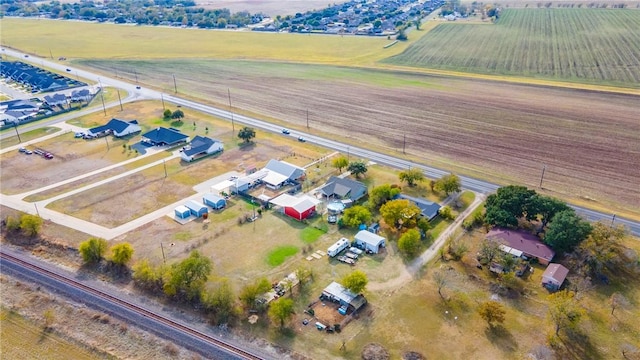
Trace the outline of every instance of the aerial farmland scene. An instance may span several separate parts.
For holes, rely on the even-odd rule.
[[[0,359],[425,359],[640,360],[640,0],[569,1],[358,0],[335,2],[300,0],[85,0],[43,1],[9,0],[0,2]]]

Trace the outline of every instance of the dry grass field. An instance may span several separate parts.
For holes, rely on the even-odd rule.
[[[254,62],[185,60],[179,61],[132,62],[91,61],[85,63],[109,73],[133,74],[133,68],[144,81],[169,90],[172,86],[172,74],[176,74],[182,94],[207,94],[207,100],[224,108],[230,88],[234,106],[306,132],[306,112],[308,108],[311,132],[342,140],[357,146],[376,147],[400,156],[404,136],[407,140],[407,151],[411,159],[504,184],[516,182],[537,188],[542,168],[546,164],[544,187],[549,194],[594,207],[607,208],[618,213],[637,214],[640,207],[640,190],[637,186],[640,170],[637,165],[640,161],[640,103],[635,96],[610,93],[524,85],[389,71],[307,65]],[[203,78],[217,80],[202,82]]]

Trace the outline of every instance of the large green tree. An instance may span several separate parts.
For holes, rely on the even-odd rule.
[[[572,209],[558,212],[552,219],[544,238],[544,242],[553,248],[554,250],[562,252],[567,252],[571,250],[579,244],[588,236],[592,229],[590,223],[581,219]]]
[[[255,139],[256,134],[254,129],[250,127],[243,127],[238,133],[237,137],[241,139],[246,143],[250,142],[254,137]]]
[[[201,296],[204,307],[212,316],[212,321],[218,324],[222,324],[226,323],[234,316],[235,304],[235,295],[229,281],[224,280],[217,288],[211,291],[204,291]]]
[[[80,244],[78,250],[85,263],[96,263],[103,259],[105,253],[107,249],[108,244],[105,239],[97,238],[91,238],[81,243]]]
[[[275,322],[279,323],[281,329],[284,327],[286,321],[291,318],[294,313],[294,304],[292,299],[288,298],[281,298],[274,301],[270,304],[268,313],[270,318]]]
[[[347,157],[346,157],[342,155],[335,157],[332,161],[332,166],[337,169],[338,169],[340,173],[345,168],[349,165],[349,161]]]
[[[535,190],[530,190],[523,186],[510,185],[498,189],[496,193],[488,196],[486,202],[485,207],[486,211],[485,216],[485,222],[489,224],[504,227],[516,228],[518,224],[518,219],[522,217],[527,213],[527,209],[532,199],[536,194]]]
[[[127,265],[133,256],[134,250],[130,243],[125,242],[119,244],[113,245],[110,250],[111,250],[111,261],[116,264],[122,266]]]
[[[347,170],[357,178],[364,174],[368,171],[366,163],[362,161],[354,161],[349,164]]]
[[[447,196],[452,193],[461,191],[461,180],[457,175],[453,174],[449,174],[445,175],[436,181],[435,188],[437,191],[444,192]]]
[[[203,256],[199,251],[195,250],[190,253],[189,257],[178,263],[172,265],[165,275],[166,279],[164,283],[164,293],[170,296],[183,297],[188,300],[192,300],[198,297],[202,291],[207,280],[211,272],[212,268],[211,260],[207,257]]]
[[[349,227],[356,227],[362,224],[365,224],[371,221],[372,215],[370,211],[365,207],[360,205],[356,205],[352,207],[345,210],[342,219],[342,224]]]
[[[416,227],[421,210],[413,203],[405,199],[395,199],[387,202],[380,207],[380,214],[387,225],[401,230],[403,229],[407,229]]]
[[[633,250],[628,248],[623,245],[623,241],[628,234],[624,226],[609,226],[597,221],[593,226],[591,233],[576,249],[573,256],[580,266],[588,274],[596,277],[604,273],[613,274],[621,274],[625,272],[637,262],[637,256]]]
[[[420,232],[416,229],[408,229],[405,233],[401,235],[398,241],[398,247],[399,251],[406,255],[407,257],[412,258],[416,256],[419,252],[421,247],[421,240]]]
[[[408,185],[412,187],[413,186],[418,182],[422,181],[425,179],[424,172],[421,170],[417,168],[413,168],[406,170],[399,173],[399,180],[407,182]]]
[[[342,278],[340,283],[347,289],[356,294],[362,293],[366,287],[368,283],[368,279],[366,275],[362,270],[356,270],[346,275]]]
[[[378,209],[386,202],[391,200],[401,192],[401,190],[399,187],[387,184],[385,184],[373,188],[370,192],[369,197],[369,201],[373,209]]]
[[[246,309],[253,309],[259,296],[271,289],[271,286],[269,282],[266,278],[261,278],[252,283],[249,284],[242,288],[239,297],[241,301],[244,305]]]
[[[162,291],[163,285],[163,275],[166,270],[162,267],[155,267],[151,265],[147,259],[139,261],[132,267],[133,273],[132,278],[135,284],[140,287],[149,291],[158,292]]]
[[[544,230],[544,229],[555,215],[559,212],[571,209],[564,202],[556,198],[536,194],[530,198],[529,204],[527,204],[526,209],[529,220],[538,214],[541,224],[540,231]]]

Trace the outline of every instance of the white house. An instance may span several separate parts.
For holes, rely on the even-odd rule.
[[[373,233],[366,230],[361,230],[355,235],[355,239],[356,244],[364,248],[368,252],[374,253],[378,253],[381,247],[385,247],[385,238]]]
[[[567,268],[560,264],[554,263],[550,263],[542,276],[542,285],[546,287],[551,290],[556,290],[560,288],[565,280],[569,272]]]
[[[206,137],[199,136],[195,136],[188,146],[183,148],[181,155],[182,160],[189,162],[202,157],[223,151],[223,145],[220,141]]]

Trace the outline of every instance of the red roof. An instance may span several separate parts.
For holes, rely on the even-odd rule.
[[[497,228],[490,231],[487,235],[487,239],[494,239],[512,248],[522,251],[526,256],[539,258],[549,261],[554,257],[555,253],[549,246],[541,242],[539,238],[526,232],[504,229]]]

